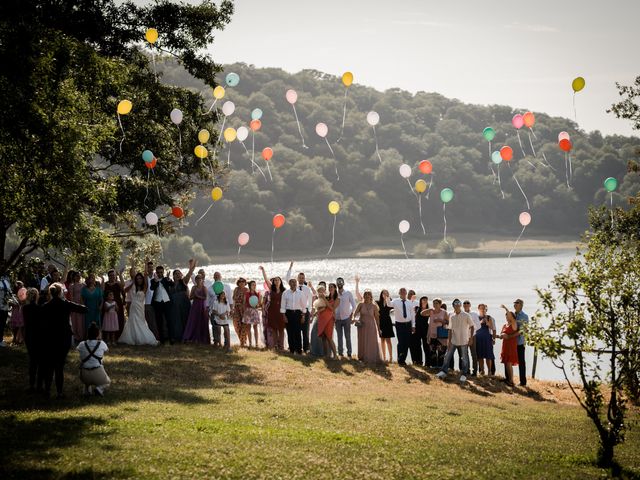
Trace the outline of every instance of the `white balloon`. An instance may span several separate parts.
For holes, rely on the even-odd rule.
[[[379,122],[380,118],[378,113],[374,111],[370,111],[367,115],[367,122],[372,126],[376,126]]]
[[[237,139],[241,142],[243,142],[247,138],[249,134],[249,130],[244,126],[242,126],[237,129],[236,133]]]
[[[174,124],[178,125],[182,122],[183,118],[183,114],[181,110],[180,110],[176,108],[170,112],[170,116],[171,120]]]
[[[401,234],[404,234],[408,232],[410,228],[410,224],[408,221],[404,220],[403,220],[399,223],[399,227],[398,227]]]
[[[402,164],[399,169],[400,175],[404,178],[409,178],[411,175],[411,167],[407,164]]]
[[[234,103],[230,101],[226,101],[223,105],[222,107],[222,111],[225,116],[229,116],[233,114],[235,110],[235,105]]]
[[[155,226],[158,222],[158,216],[153,212],[148,212],[145,217],[145,220],[148,225]]]
[[[319,136],[323,138],[327,136],[328,132],[328,128],[326,124],[321,122],[316,125],[316,132]]]

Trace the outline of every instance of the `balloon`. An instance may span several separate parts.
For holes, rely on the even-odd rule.
[[[250,127],[252,131],[256,132],[256,131],[260,130],[261,126],[261,121],[259,120],[252,120],[250,123]]]
[[[449,203],[454,197],[454,193],[452,189],[448,188],[444,188],[441,192],[440,195],[442,202],[447,203]]]
[[[207,157],[208,156],[208,152],[206,148],[201,145],[199,145],[194,148],[194,154],[199,158],[203,159]]]
[[[348,71],[344,73],[342,77],[342,82],[346,87],[350,87],[353,82],[353,74],[350,72]]]
[[[276,214],[273,218],[273,221],[272,221],[274,228],[278,229],[282,227],[285,223],[285,219],[284,215],[280,214]]]
[[[410,223],[406,220],[401,220],[403,221],[399,222],[399,227],[398,227],[401,234],[407,233],[409,231],[410,227]]]
[[[249,303],[251,307],[257,307],[259,301],[257,296],[256,295],[252,295],[249,299]]]
[[[428,174],[432,173],[432,165],[430,161],[426,160],[422,160],[419,164],[419,168],[420,172],[424,174]]]
[[[183,115],[182,111],[176,108],[174,108],[170,113],[170,118],[173,123],[177,125],[181,123],[183,119]]]
[[[516,114],[512,119],[512,125],[517,129],[521,129],[524,124],[523,116],[520,114]]]
[[[213,201],[215,202],[219,201],[222,197],[223,196],[223,192],[221,188],[219,187],[214,187],[211,191],[211,196]]]
[[[250,238],[248,233],[244,232],[242,232],[238,237],[238,243],[240,246],[244,246],[248,244]]]
[[[316,125],[316,134],[323,138],[327,136],[328,132],[328,128],[326,124],[321,122]]]
[[[524,125],[529,128],[533,127],[535,123],[535,117],[533,113],[531,112],[526,112],[523,116]]]
[[[291,104],[295,104],[297,100],[298,96],[296,91],[292,89],[288,89],[290,90],[287,90],[285,96],[287,101]]]
[[[491,127],[486,127],[483,131],[483,135],[486,141],[487,140],[489,142],[493,140],[495,137],[495,130]]]
[[[618,180],[612,177],[608,177],[604,182],[604,186],[607,191],[607,192],[611,192],[615,191],[618,185]]]
[[[225,141],[229,143],[234,141],[237,137],[237,132],[235,128],[231,127],[224,129],[224,134]]]
[[[242,126],[238,128],[236,132],[237,138],[240,142],[243,142],[248,137],[249,133],[248,129],[244,126]]]
[[[153,161],[154,157],[153,153],[149,150],[144,150],[142,153],[142,158],[145,163],[150,163]]]
[[[223,105],[222,107],[222,111],[225,116],[229,116],[233,114],[235,110],[235,105],[234,103],[230,101],[226,101]]]
[[[252,120],[260,120],[263,114],[263,111],[259,108],[254,108],[256,109],[252,110],[251,115]]]
[[[19,301],[25,301],[27,296],[27,289],[23,287],[18,290],[17,295]]]
[[[173,206],[171,212],[172,210],[172,215],[178,219],[183,217],[184,216],[184,212],[182,208],[178,206]]]
[[[125,115],[129,114],[132,108],[132,102],[128,100],[122,100],[118,103],[117,108],[117,113],[121,115]]]
[[[519,216],[519,221],[522,226],[525,227],[530,224],[531,220],[531,215],[527,212],[522,212]]]
[[[216,294],[217,295],[218,295],[224,291],[224,284],[220,281],[216,281],[213,285],[213,289]]]
[[[210,138],[210,134],[208,130],[204,129],[203,129],[198,132],[198,138],[199,142],[203,144],[208,142],[208,141]]]
[[[411,167],[407,164],[402,164],[399,169],[400,175],[404,178],[409,178],[411,175]]]
[[[148,225],[153,226],[157,224],[158,222],[158,216],[153,212],[148,212],[145,217],[145,220]]]
[[[151,162],[145,162],[145,166],[149,169],[151,170],[151,169],[155,168],[155,167],[157,163],[157,159],[154,157]]]
[[[572,148],[572,144],[570,140],[567,139],[563,139],[559,141],[559,147],[561,150],[565,152],[569,152]]]
[[[328,208],[329,212],[333,215],[335,215],[339,212],[340,208],[340,206],[338,202],[336,201],[331,201],[330,203],[329,201]]]
[[[563,131],[558,134],[558,142],[559,142],[564,139],[570,140],[570,137],[568,133],[564,131]]]
[[[380,118],[378,113],[374,111],[370,111],[367,115],[366,117],[367,121],[371,126],[376,126],[379,122]]]
[[[145,34],[145,37],[147,41],[151,44],[153,44],[157,41],[158,37],[158,31],[154,28],[148,28]]]
[[[265,161],[270,161],[273,156],[273,152],[272,148],[268,147],[267,147],[262,150],[262,156]]]
[[[425,180],[422,179],[418,179],[415,183],[415,188],[416,192],[421,193],[425,192],[427,188],[427,184]]]
[[[213,90],[213,95],[215,99],[222,99],[225,95],[225,91],[224,87],[220,86],[216,86]]]
[[[511,147],[507,146],[503,146],[500,150],[500,153],[502,160],[509,161],[511,161],[513,157],[513,151]]]
[[[491,159],[494,164],[500,164],[502,161],[502,157],[500,152],[498,151],[494,151],[491,155]]]
[[[236,87],[239,83],[240,79],[239,75],[233,72],[232,72],[228,74],[227,75],[225,79],[227,85],[231,87]]]
[[[585,86],[586,83],[584,78],[582,77],[576,77],[572,82],[572,87],[574,91],[574,92],[578,92],[582,90]]]

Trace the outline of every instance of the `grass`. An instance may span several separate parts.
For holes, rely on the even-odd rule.
[[[75,478],[342,478],[397,479],[417,478],[600,478],[608,474],[595,466],[596,434],[589,421],[561,384],[531,381],[531,387],[511,389],[485,377],[461,387],[452,375],[446,383],[420,368],[381,367],[371,369],[355,361],[327,361],[310,357],[293,357],[262,351],[242,351],[226,354],[211,348],[182,345],[162,347],[114,347],[105,364],[114,383],[105,398],[81,398],[76,355],[70,356],[65,387],[66,399],[46,401],[25,393],[26,354],[23,348],[0,349],[0,470],[4,479]],[[627,478],[640,478],[640,433],[633,428],[615,454]]]

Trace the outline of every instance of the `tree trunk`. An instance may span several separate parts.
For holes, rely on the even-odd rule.
[[[607,434],[606,436],[601,435],[600,440],[600,447],[598,453],[598,457],[597,462],[599,467],[604,468],[611,468],[614,464],[613,460],[615,441],[611,436],[612,435]]]

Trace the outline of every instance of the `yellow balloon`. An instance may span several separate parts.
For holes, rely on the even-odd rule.
[[[194,152],[197,157],[203,159],[207,157],[208,156],[208,152],[206,148],[201,145],[199,145],[195,147]]]
[[[415,190],[419,193],[421,193],[425,192],[427,188],[427,184],[425,180],[419,179],[415,182]]]
[[[219,187],[214,187],[211,192],[211,196],[213,200],[214,201],[218,201],[222,198],[223,192],[221,188]]]
[[[214,98],[218,99],[218,100],[223,98],[225,95],[225,91],[224,87],[220,86],[218,86],[213,89],[213,94]]]
[[[354,78],[352,73],[348,71],[343,74],[342,79],[343,84],[347,87],[351,86],[352,83]]]
[[[584,78],[582,77],[578,77],[573,80],[572,85],[574,92],[578,92],[582,90],[585,86],[586,83]]]
[[[329,212],[333,215],[335,215],[339,212],[340,208],[340,206],[338,202],[336,201],[331,201],[330,203],[329,201],[328,208]]]
[[[145,36],[146,40],[151,44],[153,44],[157,41],[158,37],[158,31],[154,28],[150,28],[146,30]]]
[[[121,115],[125,115],[129,114],[132,108],[132,102],[128,100],[123,100],[118,103],[117,108],[117,113]]]
[[[202,144],[207,143],[210,137],[210,133],[205,129],[203,129],[199,131],[198,135],[198,139]]]
[[[224,137],[226,142],[232,142],[236,139],[237,135],[237,132],[235,128],[230,127],[224,130]]]

